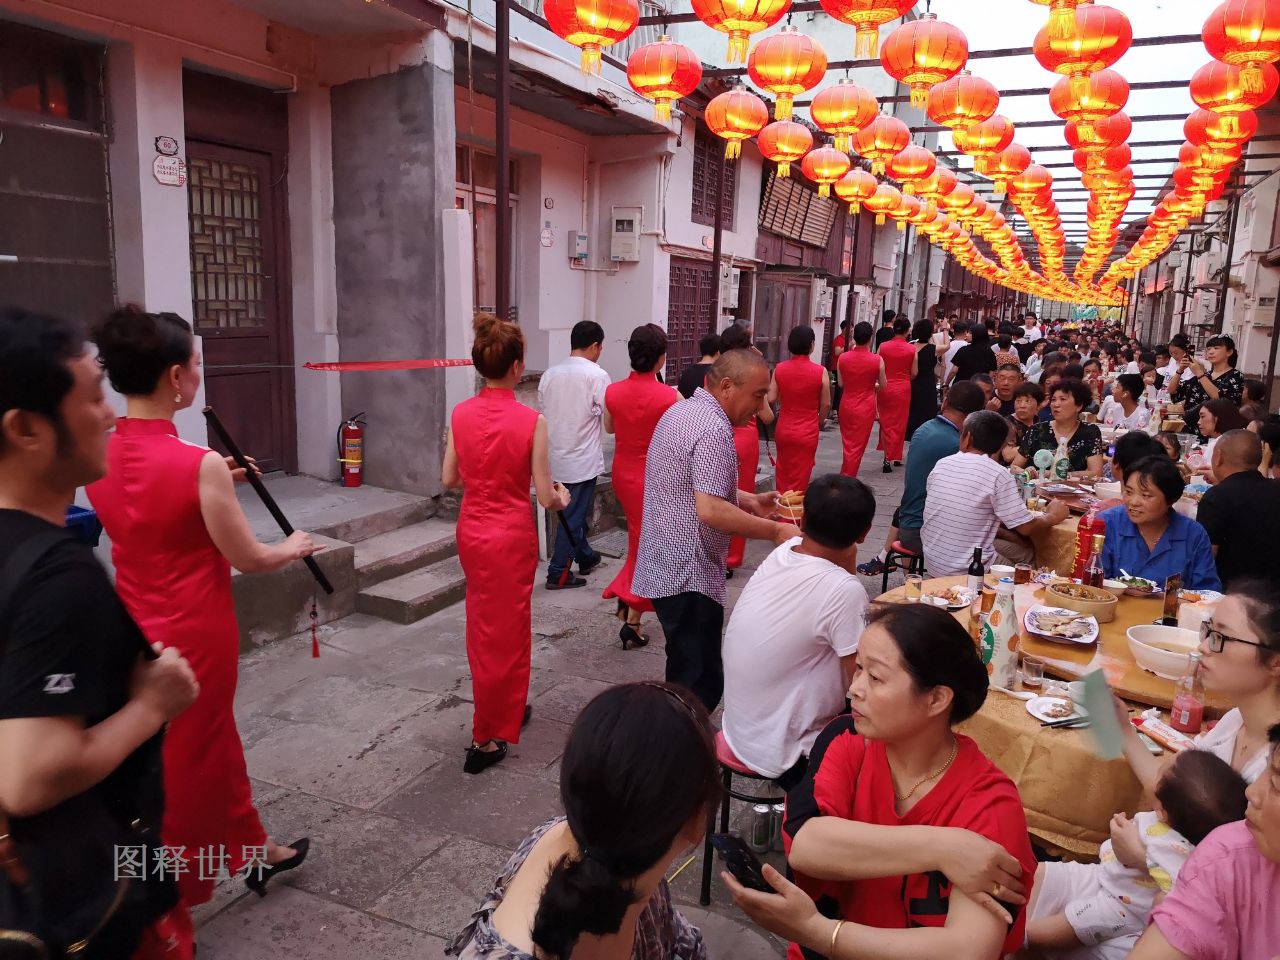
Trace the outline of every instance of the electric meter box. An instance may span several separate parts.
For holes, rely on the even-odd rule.
[[[611,208],[611,238],[610,259],[614,262],[638,262],[640,258],[640,240],[643,212],[643,208],[638,206],[633,207],[615,206]]]

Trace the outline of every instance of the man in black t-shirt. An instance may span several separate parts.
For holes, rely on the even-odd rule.
[[[0,598],[11,597],[0,617],[0,811],[10,822],[7,830],[49,915],[66,917],[114,889],[113,843],[135,837],[129,826],[137,818],[158,828],[163,808],[160,730],[194,700],[199,690],[189,664],[173,649],[150,651],[91,552],[65,531],[65,515],[77,489],[105,474],[107,436],[116,419],[102,392],[102,370],[86,350],[83,334],[72,324],[16,310],[0,309]],[[153,901],[156,916],[173,905],[160,896]],[[14,575],[15,555],[24,561],[25,574]],[[0,872],[0,898],[8,881]]]
[[[699,349],[702,355],[699,363],[689,366],[682,372],[678,382],[678,392],[686,399],[692,396],[696,389],[705,385],[706,374],[720,354],[722,348],[721,339],[718,334],[709,334],[702,337],[699,342]]]
[[[1262,460],[1262,440],[1246,428],[1225,432],[1214,444],[1211,467],[1217,482],[1204,495],[1199,505],[1196,520],[1207,532],[1212,545],[1218,574],[1225,590],[1231,590],[1233,583],[1248,578],[1258,578],[1274,584],[1280,581],[1280,486],[1280,481],[1265,478],[1259,470]]]
[[[873,349],[877,354],[881,345],[894,337],[893,327],[897,314],[893,309],[885,309],[882,315],[882,327],[876,331],[873,344]]]

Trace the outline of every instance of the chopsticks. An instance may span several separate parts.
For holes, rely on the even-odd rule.
[[[1088,716],[1074,716],[1059,720],[1042,723],[1042,728],[1056,728],[1071,729],[1090,725]]]

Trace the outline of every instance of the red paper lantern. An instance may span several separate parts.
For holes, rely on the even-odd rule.
[[[999,195],[1005,193],[1008,182],[1025,171],[1031,165],[1032,159],[1030,151],[1020,144],[1013,143],[992,157],[988,169],[995,183],[995,193]]]
[[[859,155],[872,162],[872,172],[878,174],[884,173],[887,161],[910,144],[910,131],[904,122],[895,117],[880,114],[874,121],[852,137],[852,146]]]
[[[966,37],[960,30],[949,23],[938,21],[935,14],[926,13],[918,19],[904,23],[893,31],[882,46],[880,60],[887,74],[909,86],[912,107],[923,109],[926,105],[931,87],[955,76],[964,66],[968,58],[968,45]]]
[[[672,104],[696,90],[702,76],[702,67],[695,53],[686,46],[673,42],[669,36],[663,36],[657,41],[638,48],[628,59],[627,74],[631,86],[641,95],[655,102],[655,119],[664,123],[670,121]]]
[[[810,107],[812,119],[819,128],[834,137],[834,147],[848,153],[852,148],[852,136],[869,124],[878,116],[879,106],[873,94],[865,88],[846,80],[840,80],[836,85],[820,90],[814,97]]]
[[[989,82],[966,71],[962,71],[955,76],[935,86],[929,91],[926,107],[928,115],[938,124],[953,129],[969,127],[994,116],[999,105],[1000,97],[996,88]]]
[[[916,191],[916,184],[932,175],[937,166],[937,159],[929,149],[911,144],[906,147],[887,161],[886,166],[887,175],[903,184],[902,190],[905,195],[913,195]]]
[[[790,25],[778,33],[760,40],[751,51],[748,63],[748,73],[753,83],[776,96],[774,120],[788,120],[792,117],[794,96],[818,85],[825,76],[828,60],[820,44]]]
[[[1131,46],[1133,36],[1130,21],[1121,11],[1101,5],[1090,4],[1076,7],[1072,12],[1071,29],[1063,37],[1052,37],[1047,26],[1038,33],[1033,44],[1034,55],[1044,68],[1070,77],[1081,95],[1087,90],[1088,75],[1112,66]]]
[[[1244,77],[1247,68],[1219,62],[1215,60],[1198,69],[1189,82],[1191,97],[1198,106],[1224,116],[1228,130],[1232,126],[1234,116],[1264,106],[1270,102],[1280,88],[1280,74],[1272,64],[1263,63],[1256,67],[1256,76],[1262,80],[1260,84],[1246,84]]]
[[[691,0],[694,14],[706,25],[729,36],[727,63],[746,62],[750,36],[777,24],[790,8],[791,0]]]
[[[806,154],[801,163],[801,169],[805,176],[819,185],[818,192],[820,196],[830,196],[831,185],[840,180],[851,169],[851,161],[847,154],[832,147],[819,147]]]
[[[881,183],[870,197],[863,201],[863,206],[876,215],[876,225],[883,225],[888,213],[897,209],[902,201],[902,193],[890,185]]]
[[[1238,147],[1250,139],[1257,133],[1259,123],[1256,113],[1248,111],[1232,116],[1230,125],[1227,117],[1200,108],[1192,112],[1184,123],[1184,134],[1187,140],[1198,146],[1210,145],[1216,149],[1227,147]]]
[[[975,190],[968,184],[960,181],[949,194],[940,198],[938,202],[939,208],[953,215],[966,209],[971,205],[976,197]]]
[[[1104,149],[1127,141],[1132,133],[1132,121],[1124,111],[1087,125],[1083,129],[1075,123],[1069,122],[1064,126],[1064,140],[1073,149],[1079,149],[1090,152]]]
[[[1085,90],[1081,93],[1071,78],[1065,77],[1058,81],[1050,91],[1049,100],[1052,111],[1063,120],[1077,123],[1078,127],[1087,127],[1094,122],[1113,115],[1122,110],[1128,101],[1130,90],[1128,82],[1116,71],[1108,69],[1087,76]]]
[[[1009,191],[1017,197],[1030,197],[1042,194],[1047,194],[1051,191],[1054,180],[1052,173],[1046,168],[1037,164],[1031,164],[1017,176],[1011,179],[1008,185]]]
[[[1257,93],[1265,83],[1261,69],[1263,65],[1280,61],[1280,5],[1273,0],[1229,0],[1211,13],[1203,28],[1202,39],[1210,55],[1222,62],[1242,67],[1241,83],[1251,93]]]
[[[1073,163],[1083,173],[1106,169],[1116,170],[1126,166],[1132,161],[1132,149],[1125,143],[1090,151],[1076,150],[1073,154]]]
[[[950,168],[943,166],[937,166],[933,174],[924,180],[917,184],[917,195],[936,202],[953,191],[959,182],[957,175]]]
[[[837,196],[849,204],[849,213],[854,214],[859,212],[862,204],[874,194],[879,184],[875,177],[863,170],[854,167],[835,183],[833,188]]]
[[[989,119],[965,129],[956,129],[951,132],[956,148],[976,158],[992,156],[1006,148],[1012,143],[1015,132],[1013,124],[1003,115],[997,114]]]
[[[581,48],[581,69],[584,74],[600,74],[602,49],[627,38],[636,28],[640,15],[638,3],[634,0],[545,0],[543,12],[551,30],[569,43]]]
[[[856,27],[855,58],[864,59],[876,57],[878,51],[880,27],[909,13],[915,5],[915,0],[821,0],[821,4],[826,13],[834,19]]]
[[[886,215],[896,220],[898,231],[905,231],[907,221],[913,217],[918,216],[922,213],[924,206],[918,198],[908,195],[903,195],[896,209],[886,211]]]
[[[725,157],[731,160],[740,156],[741,142],[758,134],[768,122],[768,110],[762,98],[740,88],[719,94],[709,102],[704,114],[704,120],[711,131],[727,141]]]
[[[784,178],[789,177],[791,163],[798,161],[812,149],[813,137],[809,130],[801,124],[791,121],[778,121],[765,126],[757,136],[757,146],[763,156],[777,164],[777,177]]]

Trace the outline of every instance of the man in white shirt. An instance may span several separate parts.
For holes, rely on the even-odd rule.
[[[1034,554],[1027,536],[1067,520],[1070,512],[1062,500],[1052,500],[1042,515],[1032,514],[1026,507],[1011,473],[994,458],[1008,440],[1009,423],[995,411],[980,411],[967,416],[961,433],[960,452],[940,460],[929,474],[921,538],[927,568],[933,577],[958,575],[967,572],[975,549],[981,549],[985,567],[995,562],[1008,563],[1031,562]]]
[[[553,478],[566,486],[570,493],[570,504],[560,513],[553,553],[548,566],[547,589],[564,589],[584,586],[587,580],[572,573],[571,566],[576,558],[580,574],[587,574],[601,563],[602,558],[587,541],[587,529],[594,502],[596,482],[604,467],[601,438],[605,391],[610,382],[609,376],[598,364],[603,345],[604,331],[595,321],[581,321],[573,327],[570,337],[571,355],[567,360],[548,369],[540,379],[538,391],[541,408],[548,425],[549,460]],[[566,528],[572,533],[577,549],[566,534]]]
[[[1024,318],[1023,328],[1026,341],[1032,343],[1044,337],[1044,333],[1035,314],[1028,311]]]
[[[723,731],[730,748],[746,766],[789,789],[803,778],[812,745],[829,720],[843,712],[869,598],[855,574],[857,550],[870,528],[875,512],[874,494],[862,481],[839,474],[828,474],[812,480],[805,494],[802,534],[782,544],[767,557],[748,582],[731,615],[722,645],[725,677]]]
[[[954,337],[944,356],[942,366],[942,380],[944,384],[948,382],[956,353],[972,341],[972,328],[968,323],[958,322],[953,328]]]

